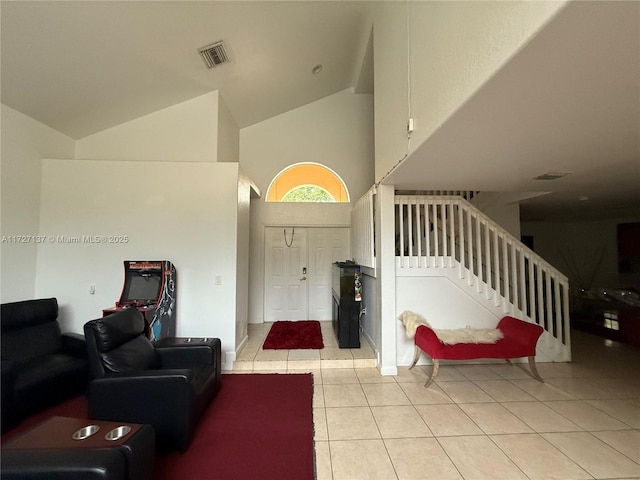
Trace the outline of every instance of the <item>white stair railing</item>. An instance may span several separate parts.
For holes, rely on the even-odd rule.
[[[398,268],[418,269],[455,268],[457,277],[505,312],[538,324],[570,351],[569,308],[569,289],[568,278],[471,204],[459,196],[396,195],[395,199],[396,217],[396,263]]]

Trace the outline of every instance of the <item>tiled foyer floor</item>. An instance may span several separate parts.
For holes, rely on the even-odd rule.
[[[271,325],[250,325],[250,341],[238,362],[245,371],[297,372],[310,371],[315,375],[314,412],[317,480],[470,479],[510,480],[525,479],[640,479],[640,349],[628,347],[577,331],[572,332],[573,363],[539,364],[538,369],[545,381],[544,385],[531,379],[521,367],[503,364],[467,365],[458,364],[441,366],[437,381],[428,390],[423,387],[428,367],[400,368],[397,377],[382,377],[373,366],[373,351],[368,359],[361,358],[369,347],[360,352],[336,349],[329,323],[323,326],[326,353],[314,352],[327,359],[318,359],[303,351],[282,352],[273,358],[259,347]]]

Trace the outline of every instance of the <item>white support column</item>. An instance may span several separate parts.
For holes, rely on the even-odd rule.
[[[396,335],[399,324],[396,313],[396,283],[395,260],[394,186],[379,185],[377,192],[378,209],[376,209],[378,217],[376,224],[376,235],[379,240],[376,254],[378,285],[379,290],[378,295],[380,317],[380,357],[379,370],[382,375],[397,375],[397,365],[396,352],[397,348]]]

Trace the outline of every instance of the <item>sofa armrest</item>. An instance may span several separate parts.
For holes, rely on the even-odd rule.
[[[84,358],[88,358],[86,343],[84,335],[76,333],[64,333],[61,335],[62,347],[63,351],[75,357]]]
[[[169,338],[162,339],[154,345],[161,359],[163,368],[188,368],[197,365],[215,366],[216,368],[220,368],[221,356],[221,341],[217,338],[213,338],[202,341],[187,342],[182,339],[174,339]]]
[[[415,344],[426,353],[433,358],[442,358],[443,353],[442,351],[445,347],[431,327],[425,325],[421,325],[417,328],[414,340]]]
[[[196,395],[192,387],[193,373],[185,370],[154,370],[129,375],[121,374],[93,380],[89,384],[87,396],[89,418],[152,425],[156,432],[158,441],[161,445],[174,447],[183,452],[188,446],[194,430],[196,414],[194,407]]]
[[[527,322],[510,316],[504,316],[499,322],[497,328],[503,332],[504,338],[524,346],[530,351],[535,352],[537,342],[544,330],[542,327],[534,323]]]

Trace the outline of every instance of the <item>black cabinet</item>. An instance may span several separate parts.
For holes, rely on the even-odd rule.
[[[333,265],[333,279],[332,286],[333,306],[332,319],[333,327],[340,348],[360,348],[360,328],[359,321],[362,302],[361,279],[360,267],[355,264],[344,262],[338,262]]]

